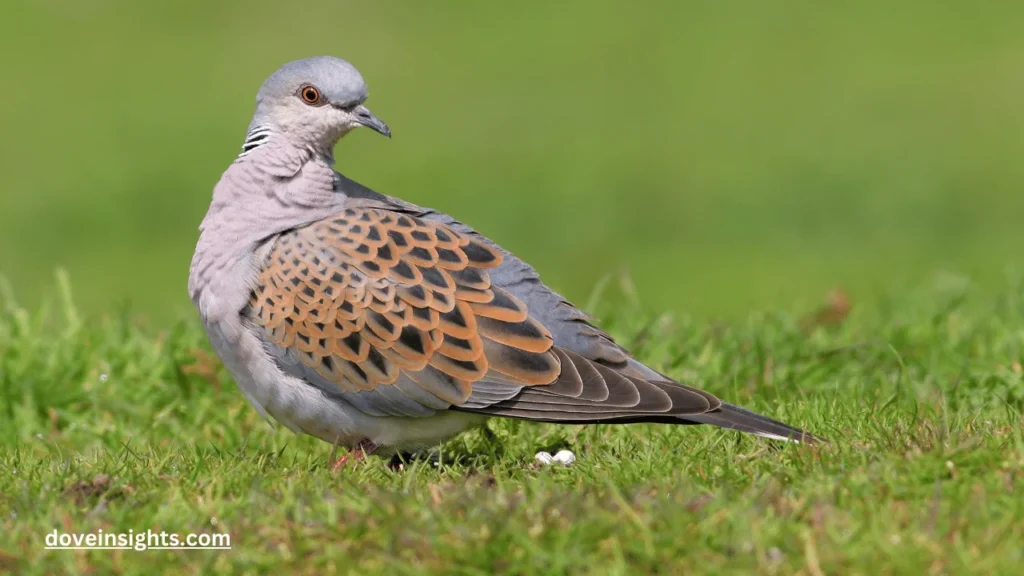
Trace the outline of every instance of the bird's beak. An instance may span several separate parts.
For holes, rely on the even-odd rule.
[[[352,111],[358,123],[371,129],[389,138],[391,137],[391,132],[388,126],[381,120],[372,113],[369,109],[362,105],[359,105]]]

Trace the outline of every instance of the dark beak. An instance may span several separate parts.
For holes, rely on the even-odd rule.
[[[358,123],[371,129],[389,138],[391,137],[391,132],[388,126],[363,105],[359,105],[352,112],[355,116]]]

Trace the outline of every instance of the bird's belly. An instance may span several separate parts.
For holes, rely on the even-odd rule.
[[[256,409],[297,433],[305,433],[332,444],[352,448],[365,439],[372,441],[384,455],[402,450],[413,450],[435,445],[471,427],[482,424],[487,418],[479,415],[454,411],[441,411],[432,416],[412,417],[374,416],[361,411],[342,400],[331,399],[314,386],[280,370],[267,354],[258,340],[244,328],[228,336],[221,326],[207,326],[211,343],[245,396]]]
[[[274,419],[297,433],[304,433],[345,448],[353,448],[365,440],[369,440],[377,446],[379,455],[389,455],[399,451],[415,450],[436,445],[471,427],[482,424],[487,417],[463,412],[443,411],[431,416],[419,417],[374,416],[361,411],[347,403],[327,397],[321,391],[310,385],[302,383],[304,393],[289,401],[281,403],[277,397],[263,406]],[[282,373],[282,379],[295,379]]]
[[[333,443],[337,440],[338,445],[352,448],[364,439],[368,439],[378,447],[377,455],[389,455],[401,451],[408,451],[435,446],[468,429],[482,424],[487,418],[478,415],[461,412],[441,412],[433,416],[425,417],[385,417],[369,416],[348,406],[347,410],[357,412],[348,414],[351,425],[342,425],[339,420],[325,422],[317,421],[309,421],[301,423],[303,431],[328,443]]]

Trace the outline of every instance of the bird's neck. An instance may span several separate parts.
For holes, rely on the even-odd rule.
[[[343,208],[346,197],[336,187],[339,176],[326,161],[309,149],[295,147],[285,139],[272,134],[264,138],[250,131],[251,146],[228,167],[215,187],[210,207],[200,227],[200,235],[190,273],[190,290],[195,300],[201,291],[250,255],[259,245],[280,232],[332,216]]]
[[[250,128],[240,155],[227,169],[214,189],[211,205],[201,228],[225,234],[243,244],[251,243],[256,235],[268,236],[285,229],[299,226],[330,215],[341,207],[345,196],[338,192],[336,184],[337,174],[331,166],[333,159],[328,156],[329,152],[314,146],[299,146],[284,134],[271,127],[255,125]]]
[[[253,122],[246,135],[239,158],[246,156],[272,140],[289,145],[298,149],[308,150],[311,155],[329,166],[334,166],[333,150],[337,143],[344,134],[330,134],[321,139],[303,138],[295,138],[279,130],[268,124]]]
[[[246,156],[256,149],[265,144],[275,132],[271,127],[267,126],[257,125],[250,128],[243,143],[241,152],[238,157]]]

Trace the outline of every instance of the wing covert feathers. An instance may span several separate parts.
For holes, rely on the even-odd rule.
[[[665,421],[684,424],[707,423],[779,439],[818,440],[802,431],[720,401],[709,393],[672,382],[622,354],[609,360],[598,353],[586,356],[554,344],[551,332],[531,315],[524,301],[493,283],[488,271],[502,265],[504,254],[472,233],[461,232],[444,223],[377,207],[352,207],[332,217],[279,235],[270,248],[245,314],[265,332],[266,340],[304,368],[307,379],[344,393],[374,393],[355,404],[377,413],[424,416],[449,407],[490,415],[566,423]]]
[[[412,215],[373,208],[349,208],[336,216],[280,235],[268,253],[258,284],[250,299],[250,317],[264,329],[270,342],[290,352],[305,366],[346,392],[367,391],[396,383],[402,373],[440,399],[457,405],[467,400],[473,384],[492,374],[503,380],[529,386],[553,383],[560,373],[560,357],[554,352],[551,332],[529,316],[525,303],[491,283],[488,270],[501,264],[503,254],[472,236]]]

